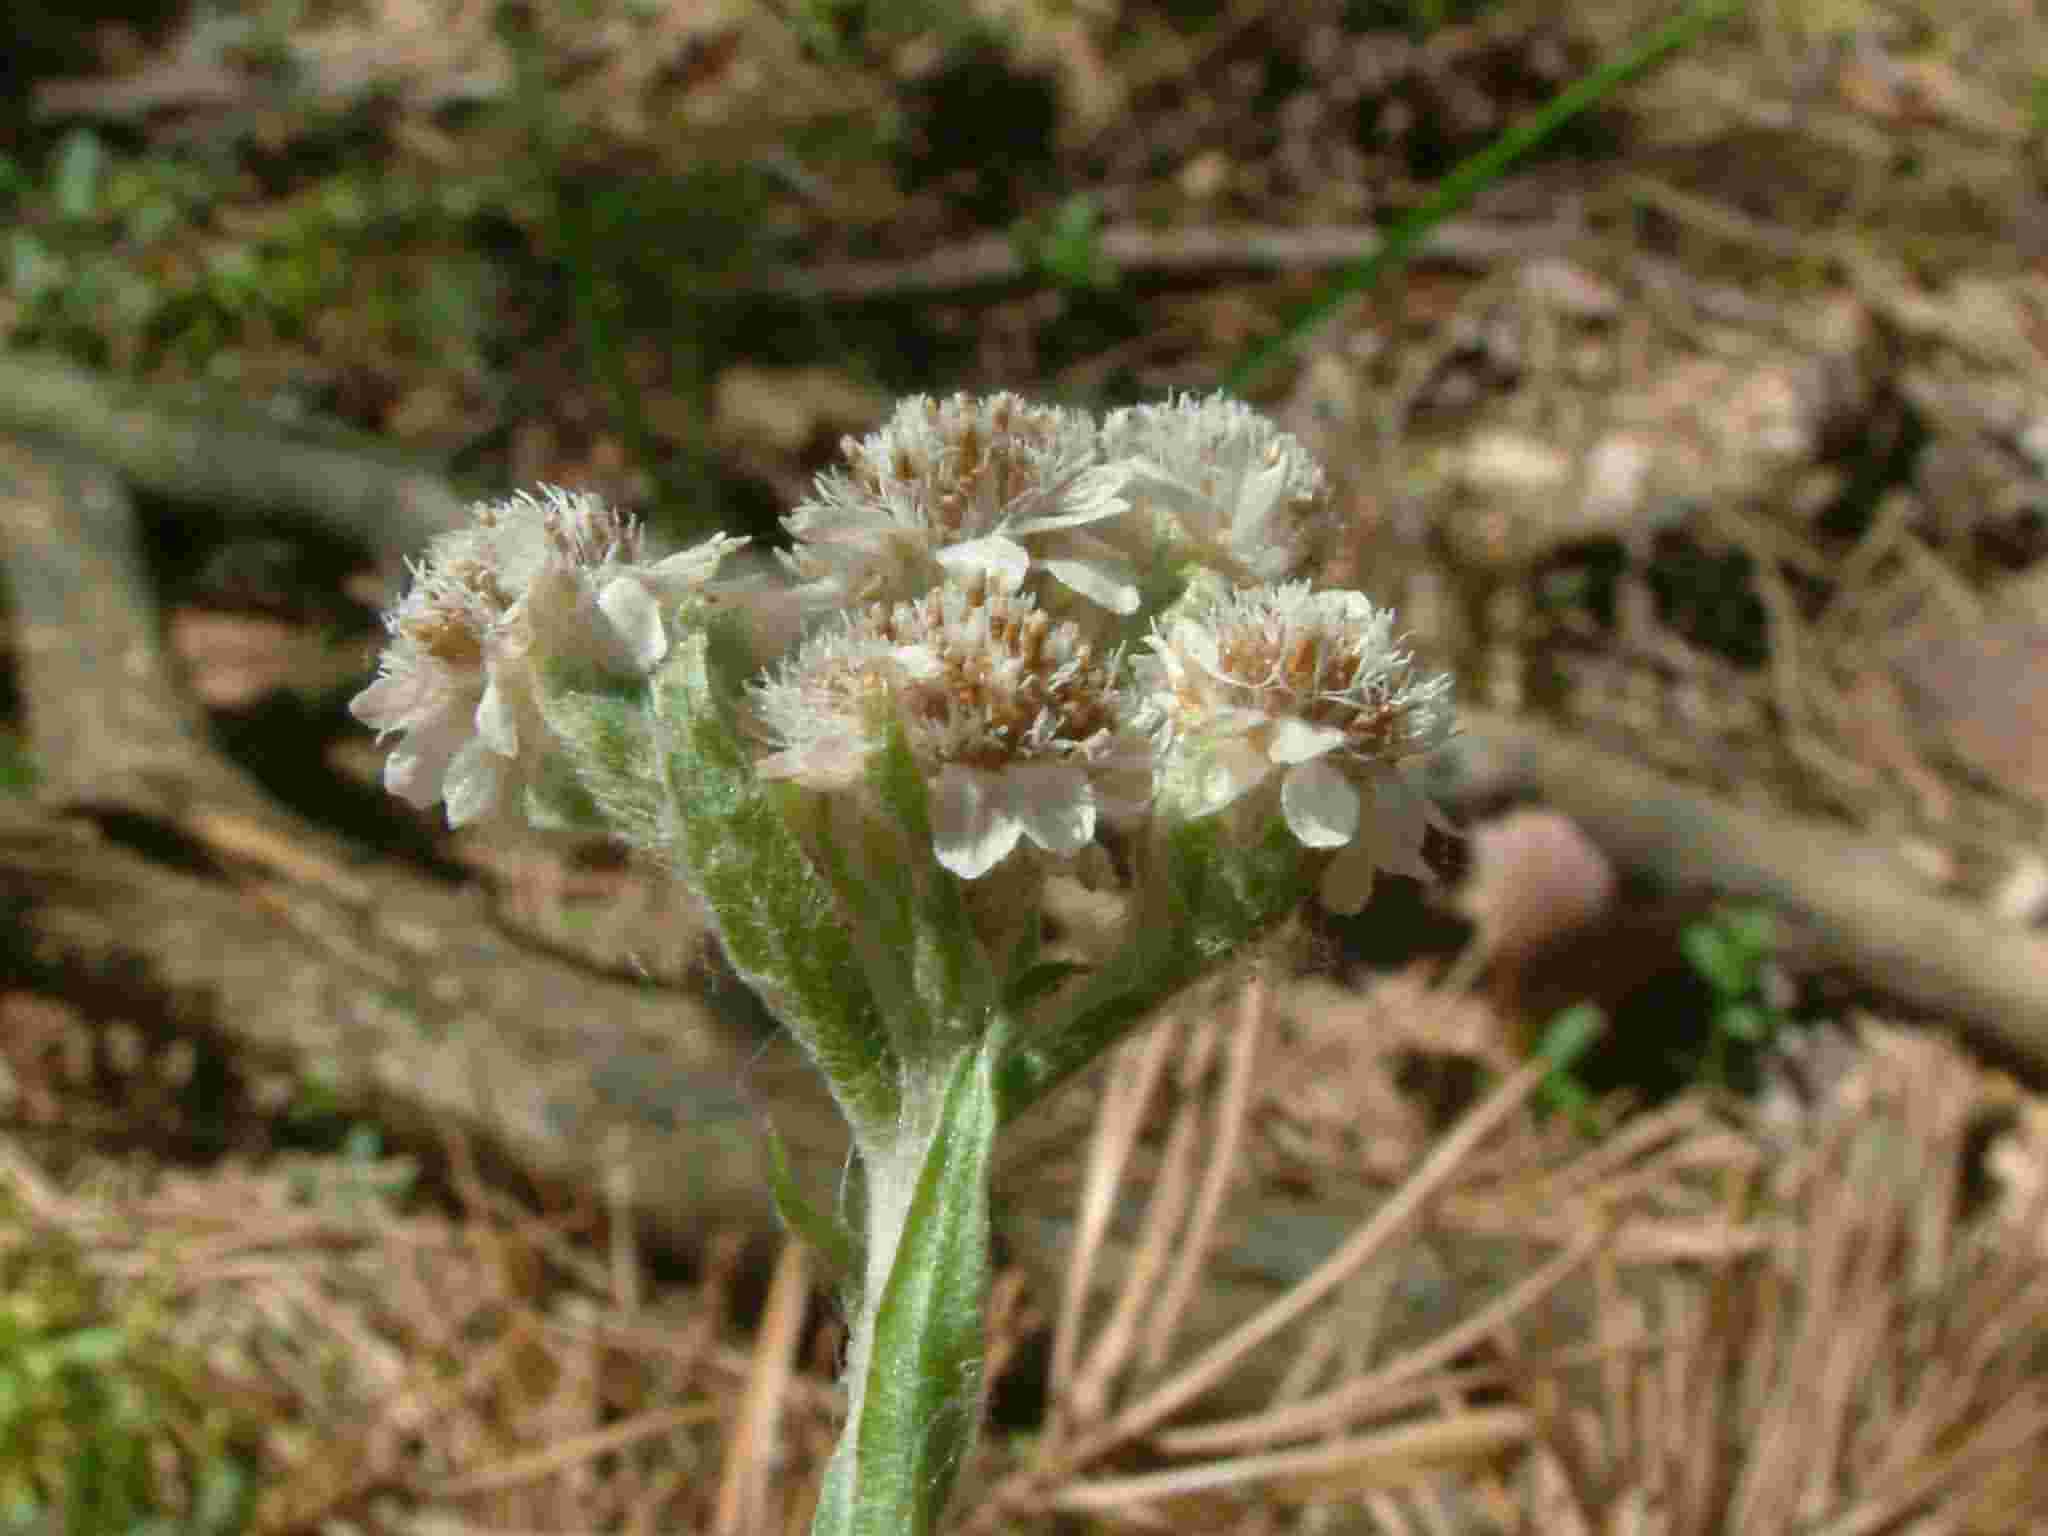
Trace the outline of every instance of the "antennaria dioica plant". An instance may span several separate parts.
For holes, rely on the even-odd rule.
[[[811,1055],[850,1123],[859,1173],[858,1228],[803,1201],[776,1154],[776,1198],[786,1220],[847,1273],[849,1417],[813,1519],[818,1536],[922,1536],[935,1530],[980,1417],[982,1314],[989,1283],[989,1176],[996,1133],[1182,989],[1251,950],[1313,894],[1334,911],[1358,911],[1379,868],[1417,875],[1430,808],[1404,772],[1451,733],[1449,679],[1418,670],[1383,608],[1312,583],[1330,533],[1324,475],[1297,440],[1222,394],[1118,411],[1104,421],[1002,395],[908,400],[787,518],[781,580],[718,578],[735,538],[650,561],[635,526],[592,497],[550,489],[476,507],[470,526],[437,539],[396,610],[379,678],[353,704],[360,720],[403,739],[386,761],[386,786],[418,806],[444,801],[451,825],[502,813],[622,837],[698,891],[734,967]],[[1700,0],[1467,163],[1286,329],[1231,370],[1244,380],[1414,249],[1428,231],[1573,116],[1706,30],[1730,0]],[[1045,956],[1042,891],[1054,871],[1123,888],[1122,927],[1091,968]]]
[[[352,705],[360,720],[401,738],[386,760],[386,786],[418,806],[442,801],[452,825],[504,814],[622,837],[699,892],[734,967],[808,1051],[850,1123],[859,1173],[857,1223],[810,1207],[778,1178],[785,1218],[847,1269],[849,1422],[825,1478],[815,1532],[932,1532],[979,1419],[982,1312],[989,1282],[989,1170],[999,1129],[1113,1044],[1165,999],[1255,946],[1310,898],[1355,912],[1380,868],[1417,874],[1430,809],[1404,772],[1450,734],[1449,680],[1418,669],[1384,608],[1310,581],[1331,535],[1325,477],[1299,442],[1249,407],[1220,395],[1090,415],[1001,395],[907,400],[794,510],[780,571],[722,579],[732,537],[653,559],[634,524],[592,496],[549,489],[475,507],[470,525],[436,539],[392,614],[379,677]],[[1044,884],[1055,872],[1122,893],[1123,927],[1092,966],[1050,959],[1042,926]]]

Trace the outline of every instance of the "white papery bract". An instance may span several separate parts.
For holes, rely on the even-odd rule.
[[[1135,611],[1139,601],[1134,564],[1109,527],[1128,510],[1099,461],[1094,424],[1086,414],[1001,393],[991,396],[913,397],[901,403],[885,426],[865,438],[844,443],[847,467],[820,475],[814,496],[784,521],[796,544],[787,559],[816,610],[915,598],[948,574],[964,578],[978,573],[1013,587],[1038,570],[1093,603],[1121,615]]]
[[[1422,674],[1392,634],[1392,614],[1354,591],[1316,591],[1305,582],[1232,591],[1157,623],[1135,668],[1160,756],[1160,812],[1193,817],[1214,814],[1277,782],[1278,813],[1304,847],[1337,850],[1321,883],[1321,900],[1332,912],[1356,912],[1368,898],[1377,868],[1427,878],[1420,850],[1433,810],[1402,775],[1402,764],[1440,746],[1451,734],[1450,678]]]
[[[1162,403],[1114,411],[1103,424],[1102,449],[1117,486],[1151,522],[1151,533],[1165,544],[1175,563],[1213,569],[1234,582],[1275,581],[1310,573],[1328,515],[1325,474],[1301,442],[1245,403],[1219,393],[1201,399],[1186,393]]]
[[[403,736],[385,762],[386,788],[420,808],[443,800],[451,827],[479,821],[528,781],[550,746],[537,695],[537,666],[561,662],[618,673],[645,673],[660,662],[670,647],[663,615],[707,584],[725,555],[745,541],[717,535],[688,551],[646,564],[639,526],[592,495],[545,488],[473,507],[470,526],[439,536],[414,570],[411,587],[385,621],[392,638],[380,658],[380,676],[349,705],[354,716],[380,733]]]
[[[963,880],[982,877],[1026,839],[1052,855],[1072,855],[1094,839],[1098,815],[1142,806],[1150,770],[1150,744],[1130,723],[1127,697],[1119,685],[1120,655],[1101,656],[1072,622],[1054,622],[1030,596],[976,574],[938,586],[914,601],[871,606],[815,633],[774,677],[753,690],[757,720],[778,749],[757,765],[763,777],[788,779],[814,790],[859,792],[871,757],[899,721],[929,789],[935,857]]]

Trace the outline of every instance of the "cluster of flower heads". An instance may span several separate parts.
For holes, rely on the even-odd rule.
[[[757,771],[824,794],[862,794],[871,757],[899,728],[928,781],[936,858],[961,878],[980,878],[1025,843],[1054,856],[1072,855],[1095,838],[1099,821],[1143,815],[1280,817],[1305,847],[1336,850],[1322,887],[1326,905],[1355,911],[1378,867],[1418,874],[1427,803],[1403,780],[1402,765],[1442,744],[1450,732],[1449,680],[1420,673],[1393,633],[1391,615],[1357,594],[1311,586],[1330,529],[1325,477],[1301,443],[1251,408],[1219,395],[1116,411],[1105,420],[1007,395],[907,399],[874,434],[845,444],[845,460],[786,521],[784,614],[793,613],[794,643],[749,690],[750,719],[765,748]],[[479,508],[475,526],[438,540],[394,615],[381,678],[353,706],[360,719],[405,738],[386,766],[389,787],[420,805],[444,797],[452,823],[475,819],[512,783],[537,714],[533,657],[568,646],[617,671],[657,666],[680,599],[705,590],[737,540],[717,539],[653,565],[643,561],[637,529],[587,497],[553,491]]]

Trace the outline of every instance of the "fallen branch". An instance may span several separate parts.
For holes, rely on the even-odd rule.
[[[1621,757],[1526,720],[1465,710],[1460,738],[1439,762],[1434,790],[1448,798],[1470,802],[1514,796],[1539,798],[1573,818],[1623,868],[1675,887],[1694,887],[1771,904],[1792,919],[1818,958],[1850,967],[1876,989],[1966,1028],[1978,1044],[2039,1074],[2048,1074],[2048,942],[1980,911],[1928,893],[1905,867],[1876,845],[1839,828],[1741,807],[1672,781]]]
[[[0,432],[47,438],[116,471],[138,489],[168,499],[209,505],[226,517],[262,521],[295,517],[387,558],[414,553],[434,535],[460,522],[465,503],[436,473],[398,458],[384,445],[337,428],[295,429],[248,407],[209,396],[182,396],[128,382],[100,377],[51,359],[0,355]]]
[[[1364,259],[1383,244],[1382,232],[1370,225],[1156,229],[1119,223],[1098,232],[1095,245],[1106,264],[1122,272],[1164,277],[1237,270],[1290,272],[1346,266]],[[1025,279],[1034,271],[1026,246],[1000,233],[967,239],[915,258],[827,263],[771,269],[707,288],[717,296],[768,295],[837,300],[865,300],[1000,286]],[[1568,221],[1518,224],[1452,220],[1440,225],[1422,245],[1422,259],[1478,267],[1560,249],[1577,232]]]

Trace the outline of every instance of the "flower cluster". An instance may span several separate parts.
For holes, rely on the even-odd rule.
[[[543,658],[631,676],[660,666],[687,598],[749,593],[734,606],[760,615],[755,648],[772,658],[739,702],[763,778],[788,781],[815,795],[862,797],[873,755],[900,730],[927,784],[935,859],[961,879],[978,880],[1025,843],[1055,858],[1080,852],[1105,818],[1230,816],[1266,826],[1277,816],[1305,849],[1329,852],[1321,895],[1333,909],[1356,910],[1379,867],[1417,875],[1428,806],[1403,778],[1403,764],[1443,743],[1449,732],[1449,680],[1420,672],[1393,632],[1391,614],[1358,594],[1310,584],[1330,528],[1326,477],[1300,442],[1248,406],[1220,395],[1119,410],[1105,420],[1007,395],[909,399],[873,434],[844,444],[844,460],[790,516],[779,591],[711,581],[735,539],[649,562],[637,527],[590,498],[551,490],[478,508],[472,526],[438,540],[394,614],[381,676],[353,705],[359,719],[404,738],[387,763],[387,785],[418,805],[445,799],[451,824],[475,820],[504,798],[551,748],[535,697]]]
[[[1156,788],[1169,815],[1276,812],[1306,848],[1336,850],[1321,887],[1327,905],[1356,911],[1377,867],[1424,875],[1420,849],[1429,811],[1401,767],[1449,735],[1449,679],[1422,675],[1392,633],[1392,615],[1354,592],[1314,591],[1308,582],[1330,532],[1327,478],[1300,441],[1245,404],[1219,395],[1118,410],[1097,427],[1079,412],[1002,396],[906,400],[879,431],[845,445],[846,469],[828,473],[785,525],[795,544],[785,561],[816,609],[838,610],[756,694],[758,717],[773,749],[763,769],[820,790],[854,788],[867,758],[899,720],[931,778],[936,857],[964,879],[981,875],[1022,841],[1063,854],[1091,840],[1097,808],[1141,809]],[[1142,649],[1119,647],[1150,624]],[[1274,805],[1252,793],[1271,781]]]
[[[862,1172],[862,1232],[778,1189],[790,1224],[860,1272],[847,1352],[848,1423],[824,1480],[815,1530],[933,1529],[976,1426],[956,1405],[977,1391],[991,1224],[988,1178],[997,1131],[1168,999],[1282,924],[1313,885],[1332,910],[1357,911],[1381,868],[1420,876],[1429,808],[1403,771],[1450,734],[1449,681],[1417,669],[1384,608],[1314,582],[1331,521],[1326,478],[1299,441],[1238,401],[1187,396],[1094,418],[1002,394],[907,401],[785,520],[790,549],[733,580],[719,570],[741,541],[718,536],[666,559],[649,556],[639,527],[592,497],[550,489],[476,507],[470,525],[435,540],[394,612],[378,678],[351,704],[358,719],[400,740],[385,764],[391,790],[461,826],[511,804],[546,824],[607,830],[671,861],[712,915],[730,962],[822,1070],[849,1122]],[[1046,883],[1057,860],[1085,880],[1115,874],[1123,917],[1085,965],[1046,952]]]

